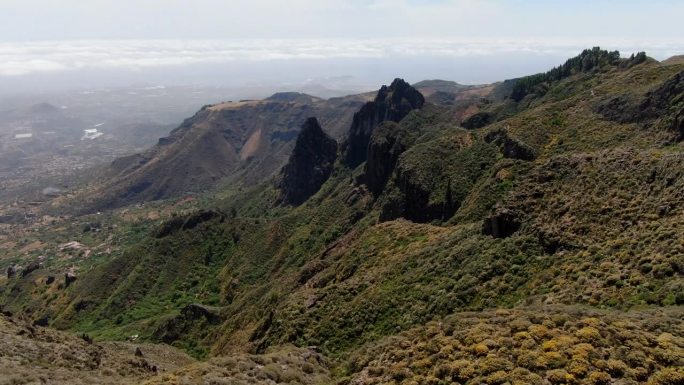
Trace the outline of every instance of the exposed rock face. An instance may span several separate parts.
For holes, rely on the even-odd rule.
[[[337,143],[323,131],[316,118],[309,118],[304,124],[288,162],[282,169],[279,185],[281,192],[281,200],[283,204],[300,205],[317,192],[329,177],[332,171],[337,154]]]
[[[23,279],[23,277],[25,277],[34,271],[39,269],[41,266],[41,262],[39,261],[34,261],[29,264],[23,269],[21,274]]]
[[[489,112],[478,112],[469,117],[462,122],[461,126],[468,129],[475,129],[483,127],[489,125],[495,121],[495,115]]]
[[[65,273],[65,287],[68,287],[71,283],[75,282],[77,278],[76,274],[72,271],[69,271]]]
[[[354,116],[345,148],[344,163],[351,168],[355,168],[367,159],[369,142],[374,129],[381,123],[385,121],[398,122],[415,109],[421,108],[425,102],[423,95],[402,79],[395,79],[389,87],[383,86],[379,91],[374,101],[366,103]]]
[[[596,109],[604,118],[621,123],[639,123],[647,125],[660,118],[671,117],[672,121],[671,127],[667,127],[675,133],[677,142],[684,140],[684,71],[676,74],[652,91],[648,92],[640,102],[636,102],[623,95],[612,98],[598,105]]]
[[[679,142],[684,140],[684,109],[682,109],[674,120],[673,122],[672,129],[676,134],[677,136],[675,140]]]
[[[509,210],[499,210],[484,220],[482,230],[483,234],[492,236],[495,238],[505,238],[510,236],[520,229],[520,223],[513,212]]]
[[[506,131],[502,129],[489,132],[485,137],[485,142],[497,145],[505,158],[524,160],[530,161],[535,159],[534,150],[530,147],[516,139],[510,137]]]
[[[16,266],[13,264],[12,264],[7,267],[6,272],[7,278],[9,279],[15,276],[16,274]]]
[[[649,92],[639,106],[639,119],[654,119],[659,117],[670,108],[684,101],[684,71],[678,73],[666,81],[659,87],[653,91]]]
[[[401,217],[416,222],[445,221],[452,217],[459,208],[471,187],[497,161],[497,147],[481,142],[473,144],[471,134],[458,129],[451,134],[428,142],[413,145],[399,156],[390,178],[380,198],[382,205],[380,221],[392,220]]]
[[[364,181],[372,193],[377,197],[382,191],[393,172],[399,157],[407,148],[405,141],[406,130],[401,129],[395,122],[384,122],[372,133],[368,149],[368,156],[364,176]]]
[[[234,181],[238,179],[243,183],[250,185],[261,183],[277,174],[287,162],[301,127],[308,117],[316,116],[332,138],[340,138],[347,133],[352,121],[353,114],[369,99],[369,95],[363,94],[325,100],[299,93],[278,93],[267,99],[221,103],[203,108],[147,151],[115,160],[106,171],[106,176],[92,189],[70,202],[78,212],[93,212],[124,206],[131,203],[177,197],[190,192],[202,192],[215,187],[220,180]]]

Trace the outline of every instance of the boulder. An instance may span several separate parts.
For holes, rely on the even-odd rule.
[[[16,271],[17,271],[16,265],[12,264],[11,264],[7,267],[6,272],[6,274],[8,279],[12,278],[16,275]]]
[[[49,325],[49,318],[48,316],[44,316],[40,318],[35,320],[34,319],[33,326],[46,327]]]
[[[34,271],[40,269],[40,268],[42,264],[40,261],[37,260],[30,263],[23,269],[21,274],[23,279],[23,277],[25,277]]]
[[[65,274],[65,287],[67,287],[71,284],[76,281],[77,277],[75,273],[72,271],[67,271]]]

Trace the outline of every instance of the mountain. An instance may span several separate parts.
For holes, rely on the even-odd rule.
[[[419,109],[424,104],[425,100],[421,93],[407,83],[402,79],[395,79],[389,87],[383,86],[378,92],[374,100],[365,104],[354,116],[343,150],[345,163],[351,168],[355,168],[366,160],[367,147],[373,130],[381,123],[385,121],[398,122],[414,109]]]
[[[283,167],[279,184],[281,189],[283,203],[297,205],[301,204],[317,192],[329,177],[332,171],[337,154],[337,143],[324,132],[315,118],[309,118],[303,125],[287,164]]]
[[[391,86],[382,88],[376,95],[368,93],[325,99],[298,92],[280,92],[262,100],[247,100],[206,106],[171,132],[169,136],[159,139],[158,144],[144,152],[115,160],[104,173],[105,177],[92,183],[67,202],[79,212],[92,212],[125,206],[129,204],[175,197],[209,190],[223,184],[232,184],[237,181],[242,184],[255,185],[273,176],[286,162],[292,150],[300,127],[308,117],[317,117],[328,134],[346,145],[349,126],[353,119],[358,119],[358,128],[349,137],[350,151],[365,151],[364,146],[373,127],[384,120],[398,120],[412,108],[420,107],[424,101],[416,89],[404,82],[395,81]],[[469,101],[481,92],[481,88],[458,85],[450,82],[435,80],[421,83],[427,91],[437,88],[452,95],[454,100]],[[366,108],[358,111],[366,103]]]
[[[95,339],[124,339],[137,333],[143,340],[180,347],[201,361],[168,374],[179,382],[200,383],[216,378],[233,379],[241,364],[251,373],[257,362],[263,381],[313,383],[612,384],[678,384],[684,381],[684,306],[684,199],[684,148],[680,128],[684,99],[684,64],[662,64],[640,54],[626,59],[613,52],[592,48],[547,72],[478,88],[479,95],[454,104],[432,103],[419,90],[399,79],[380,89],[372,99],[359,104],[336,153],[324,119],[307,120],[278,176],[236,191],[219,190],[193,199],[157,202],[38,226],[17,234],[17,243],[7,248],[28,257],[0,259],[8,274],[0,279],[0,300],[3,310],[57,328],[90,333]],[[76,235],[84,244],[57,247],[54,240]],[[476,124],[464,124],[474,114],[488,114]],[[281,204],[291,190],[297,204]]]
[[[224,178],[232,176],[249,185],[260,182],[271,176],[285,164],[301,126],[308,117],[317,116],[330,135],[339,138],[343,127],[348,125],[353,113],[363,102],[365,96],[353,96],[326,100],[299,93],[278,93],[263,100],[229,102],[206,106],[171,132],[169,136],[160,139],[157,145],[142,153],[115,160],[106,172],[107,178],[96,183],[77,198],[78,204],[83,205],[86,211],[93,211],[124,206],[131,203],[181,196],[186,193],[206,190],[216,186]]]

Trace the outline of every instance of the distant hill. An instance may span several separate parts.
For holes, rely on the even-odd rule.
[[[677,56],[673,56],[661,62],[662,64],[669,65],[681,64],[684,63],[684,55],[675,55]]]

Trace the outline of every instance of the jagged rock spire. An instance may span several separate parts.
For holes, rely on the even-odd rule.
[[[382,86],[374,101],[366,103],[354,116],[344,151],[344,163],[351,168],[355,168],[367,159],[368,146],[372,132],[379,124],[385,121],[398,122],[414,109],[422,108],[425,100],[422,94],[402,79],[396,78],[389,87]]]
[[[281,203],[286,204],[297,205],[301,204],[317,192],[330,175],[332,171],[337,154],[337,142],[328,136],[322,129],[316,118],[312,117],[306,120],[298,137],[293,151],[288,162],[281,171],[279,186],[281,193]]]

